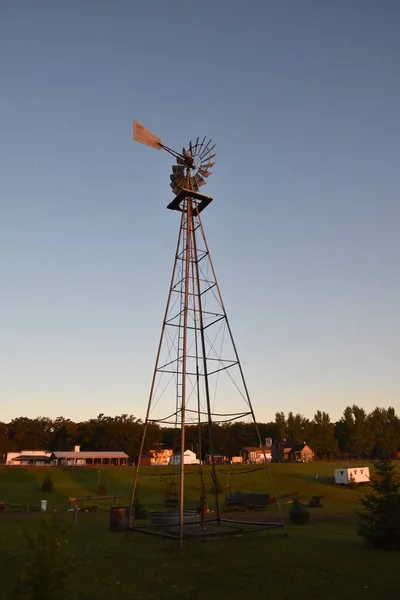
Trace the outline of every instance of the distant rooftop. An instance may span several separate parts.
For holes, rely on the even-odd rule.
[[[89,458],[128,458],[128,455],[126,453],[119,451],[109,451],[111,452],[103,451],[100,452],[96,451],[81,451],[77,452],[73,451],[55,451],[52,456],[58,459],[64,459],[72,458],[70,459],[80,458],[84,459]]]
[[[27,460],[34,460],[49,461],[50,459],[50,455],[30,454],[25,454],[23,453],[11,459],[12,461]]]

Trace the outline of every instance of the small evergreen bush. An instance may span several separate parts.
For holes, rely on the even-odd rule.
[[[99,484],[98,486],[97,495],[104,495],[104,496],[108,495],[108,490],[106,485],[104,484]]]
[[[69,577],[74,565],[72,553],[69,548],[65,525],[62,521],[55,517],[50,520],[42,519],[38,531],[34,534],[25,534],[28,553],[28,559],[26,563],[22,563],[22,572],[18,578],[14,592],[14,598],[20,600],[54,600],[60,597],[64,597],[65,588]]]
[[[293,498],[293,503],[289,511],[289,516],[292,524],[297,525],[306,524],[309,520],[309,512],[305,509],[303,505],[298,498]]]
[[[46,493],[50,493],[53,492],[54,486],[54,485],[50,477],[50,476],[47,475],[44,479],[41,485],[41,491]]]
[[[393,472],[394,466],[388,458],[384,458],[373,463],[375,470],[375,475],[371,480],[372,491],[365,494],[360,500],[366,512],[357,512],[357,532],[369,544],[374,548],[381,549],[400,549],[400,482],[396,481],[396,477]]]

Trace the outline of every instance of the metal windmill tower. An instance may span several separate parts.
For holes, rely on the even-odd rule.
[[[175,196],[166,208],[177,212],[181,219],[171,279],[152,379],[139,456],[133,484],[129,528],[134,529],[134,505],[140,468],[147,433],[150,423],[175,426],[180,438],[177,442],[180,453],[179,476],[179,538],[181,545],[185,534],[185,466],[183,456],[187,443],[187,426],[197,424],[199,433],[196,448],[200,462],[206,448],[210,457],[214,495],[215,521],[218,525],[224,520],[219,502],[215,456],[221,449],[214,446],[214,428],[227,423],[249,419],[254,423],[258,445],[263,446],[237,350],[212,261],[200,213],[214,200],[200,192],[211,172],[215,160],[214,144],[205,138],[199,138],[178,152],[164,145],[159,138],[134,120],[134,140],[156,149],[163,149],[175,157],[176,163],[172,168],[170,185]],[[201,503],[204,507],[205,488],[202,480]],[[201,464],[198,471],[203,477]]]

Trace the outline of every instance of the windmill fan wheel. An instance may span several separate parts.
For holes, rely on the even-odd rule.
[[[216,156],[213,152],[216,144],[212,145],[212,139],[207,141],[205,136],[201,142],[199,136],[194,144],[190,141],[187,150],[184,146],[182,150],[182,155],[177,157],[177,165],[174,165],[170,177],[171,181],[170,185],[174,194],[178,194],[182,188],[188,188],[194,191],[199,191],[200,187],[206,184],[206,180],[211,174],[210,170],[215,163],[210,161]]]

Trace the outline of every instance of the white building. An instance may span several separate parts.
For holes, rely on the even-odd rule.
[[[128,456],[125,452],[111,451],[81,451],[79,446],[75,446],[73,451],[57,451],[51,452],[43,450],[24,450],[20,452],[11,452],[7,454],[6,463],[9,466],[107,466],[123,466],[128,464]]]
[[[183,455],[184,459],[184,465],[187,465],[200,464],[200,460],[198,459],[197,458],[195,453],[190,450],[186,450]],[[170,464],[175,465],[180,465],[181,463],[181,453],[177,453],[173,455],[172,456],[170,460]]]
[[[334,476],[336,484],[347,485],[350,483],[368,483],[370,480],[370,476],[369,467],[357,467],[355,468],[350,468],[334,469]]]
[[[20,452],[8,452],[6,459],[6,465],[11,466],[43,466],[50,463],[50,459],[53,453],[43,450],[24,450]]]
[[[231,460],[231,463],[234,464],[239,464],[243,463],[243,457],[241,456],[233,456]]]

